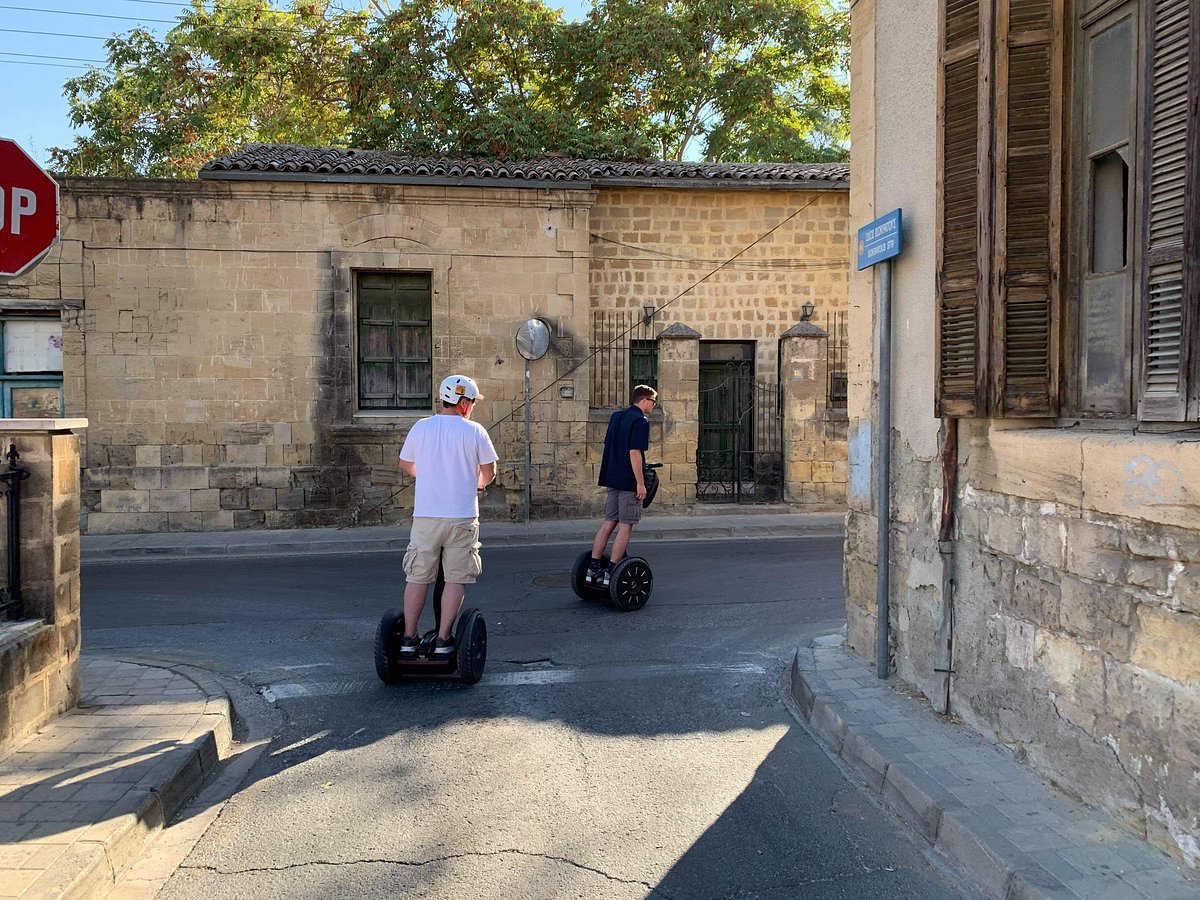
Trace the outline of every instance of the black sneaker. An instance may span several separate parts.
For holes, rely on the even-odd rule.
[[[608,587],[610,583],[612,575],[617,565],[611,562],[608,567],[604,570],[602,578],[600,582],[604,587]]]
[[[590,584],[596,584],[600,582],[602,577],[601,561],[597,560],[592,560],[585,576],[585,583]]]
[[[437,638],[434,643],[433,656],[445,656],[454,653],[455,649],[455,642],[453,637],[445,639]]]
[[[416,656],[419,646],[419,641],[417,637],[403,636],[400,643],[399,654],[406,657],[412,657]]]

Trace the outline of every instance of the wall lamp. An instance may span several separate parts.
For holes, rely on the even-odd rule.
[[[809,321],[814,313],[815,307],[811,300],[806,300],[801,307],[801,321]]]
[[[648,327],[652,322],[654,316],[657,310],[656,306],[653,304],[645,304],[643,307],[643,324]]]

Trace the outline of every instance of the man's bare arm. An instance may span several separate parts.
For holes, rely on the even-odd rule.
[[[411,462],[400,458],[398,464],[400,470],[407,475],[414,478],[416,477],[416,466],[415,462]]]
[[[496,474],[496,462],[479,465],[478,485],[478,489],[481,490],[494,481]]]
[[[647,492],[644,482],[643,471],[644,456],[642,451],[638,449],[630,449],[630,461],[636,483],[636,493],[637,499],[641,500],[645,499]]]

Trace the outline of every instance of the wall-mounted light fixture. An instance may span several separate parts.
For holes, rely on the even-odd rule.
[[[645,304],[643,307],[643,324],[648,327],[651,324],[657,309],[654,304]]]
[[[801,308],[801,321],[809,321],[814,313],[815,307],[811,300],[806,300]]]

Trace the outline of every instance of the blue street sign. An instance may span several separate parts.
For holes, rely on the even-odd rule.
[[[857,245],[857,269],[861,270],[898,255],[902,252],[902,210],[898,208],[879,218],[858,230]]]

